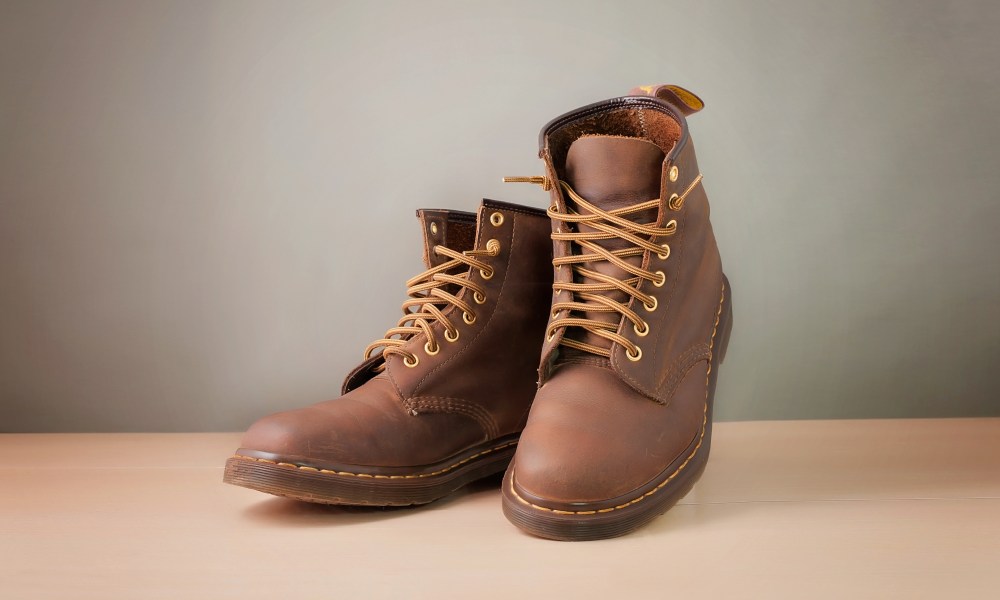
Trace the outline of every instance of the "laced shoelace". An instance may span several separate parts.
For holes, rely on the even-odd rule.
[[[644,319],[625,303],[607,297],[606,292],[619,291],[641,303],[649,313],[657,308],[657,298],[640,290],[641,282],[646,279],[659,288],[667,281],[663,271],[651,271],[627,262],[625,258],[643,255],[647,250],[664,258],[669,257],[669,246],[656,244],[648,239],[673,235],[676,231],[676,220],[671,220],[661,227],[649,223],[643,224],[624,218],[630,215],[659,208],[660,200],[655,199],[609,211],[601,209],[578,195],[567,182],[559,181],[576,208],[563,213],[552,207],[547,211],[551,219],[576,226],[577,230],[566,232],[559,228],[551,235],[554,240],[567,241],[580,247],[582,253],[559,257],[552,262],[556,266],[571,265],[576,276],[574,282],[555,282],[553,288],[557,293],[570,291],[573,300],[553,303],[552,310],[554,316],[567,310],[567,315],[551,321],[546,335],[551,340],[560,329],[578,327],[626,348],[627,357],[635,361],[642,357],[638,345],[616,332],[620,323],[569,316],[572,312],[618,313],[630,321],[639,336],[648,333],[649,327]],[[612,355],[609,349],[569,338],[564,335],[560,344],[608,358]],[[605,260],[633,277],[621,279],[584,267],[584,263],[592,263]],[[610,239],[623,239],[631,245],[621,249],[610,250],[594,242]],[[580,224],[586,225],[594,231],[579,231]]]
[[[409,299],[402,303],[403,316],[394,327],[388,330],[383,338],[368,345],[364,352],[364,359],[370,358],[375,350],[383,347],[382,355],[385,359],[394,354],[402,357],[404,365],[413,368],[419,363],[419,357],[401,347],[416,335],[423,334],[426,338],[423,350],[429,355],[436,355],[440,348],[432,323],[436,321],[443,325],[445,338],[449,343],[459,340],[459,331],[444,312],[451,305],[462,311],[462,320],[471,326],[476,320],[475,308],[463,299],[445,289],[448,285],[469,291],[475,304],[484,304],[486,300],[486,289],[468,276],[472,269],[478,269],[482,279],[488,280],[494,276],[494,268],[478,257],[495,256],[500,252],[500,243],[492,238],[486,245],[486,249],[458,252],[439,245],[432,249],[435,255],[451,259],[410,279],[406,282]],[[463,266],[469,268],[467,272],[460,274],[448,273]],[[385,367],[384,361],[374,371],[381,372]]]
[[[580,247],[582,252],[553,259],[554,266],[571,266],[576,276],[572,282],[555,282],[553,288],[556,293],[569,291],[573,300],[554,303],[552,307],[553,318],[565,312],[565,316],[556,318],[549,324],[546,334],[550,342],[561,329],[576,327],[625,347],[628,360],[637,361],[642,357],[641,348],[629,339],[617,333],[620,319],[610,322],[571,316],[573,312],[590,313],[617,313],[631,322],[636,334],[641,337],[649,333],[649,325],[638,313],[629,307],[630,299],[636,299],[650,313],[657,309],[657,298],[638,289],[644,279],[659,288],[666,283],[666,274],[661,270],[652,271],[630,263],[624,259],[642,255],[648,251],[665,260],[670,256],[669,244],[657,244],[649,240],[674,235],[678,224],[674,218],[662,226],[651,223],[638,223],[625,217],[659,208],[659,198],[608,211],[601,209],[580,196],[566,181],[558,181],[576,207],[564,213],[558,212],[555,206],[549,208],[546,214],[553,220],[575,226],[576,231],[567,231],[558,226],[551,239],[567,241]],[[562,345],[607,358],[611,356],[610,349],[570,338],[564,335],[560,341]],[[583,264],[605,261],[630,274],[630,278],[620,279],[588,268]],[[679,210],[687,196],[702,179],[700,174],[681,195],[673,195],[668,203],[670,210]],[[545,177],[512,177],[504,181],[535,183],[549,190],[553,184]],[[594,242],[610,239],[621,239],[631,244],[626,248],[610,250]],[[607,292],[619,291],[627,295],[624,302],[609,298]],[[579,232],[580,224],[587,226],[594,231]]]

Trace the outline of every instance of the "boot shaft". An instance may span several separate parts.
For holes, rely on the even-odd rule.
[[[702,108],[701,100],[676,85],[634,89],[635,94],[585,106],[554,119],[543,128],[540,138],[540,156],[544,162],[553,211],[560,214],[574,209],[574,202],[560,182],[572,180],[585,192],[579,195],[603,203],[606,211],[620,208],[623,203],[657,199],[646,221],[674,233],[647,239],[664,249],[661,254],[648,251],[625,259],[641,269],[663,274],[663,281],[636,280],[639,290],[654,301],[647,305],[634,299],[627,305],[649,326],[645,330],[617,314],[602,313],[601,319],[615,318],[615,333],[630,341],[640,351],[638,360],[622,344],[609,344],[609,365],[631,388],[659,402],[668,402],[682,375],[694,364],[708,358],[712,324],[723,286],[721,261],[709,217],[709,206],[685,116]],[[574,327],[558,329],[544,342],[539,370],[541,383],[548,379],[558,361],[569,354],[563,336],[574,337]],[[604,173],[595,179],[576,173],[574,154],[585,157],[589,165],[601,165],[601,152],[615,152],[627,166],[616,172],[610,159]],[[556,266],[553,277],[557,284],[574,282],[574,269]],[[573,243],[554,240],[555,260],[574,254]],[[563,291],[556,295],[556,302],[573,302],[573,292]],[[643,183],[642,169],[651,170],[652,183]],[[663,160],[651,168],[659,150]],[[656,191],[651,197],[641,198],[641,192]],[[558,235],[561,226],[556,220],[552,231]],[[603,199],[586,197],[587,193],[603,195]],[[612,146],[633,145],[616,151]],[[583,144],[604,147],[588,149]],[[616,198],[614,188],[621,190]]]
[[[342,393],[348,393],[375,377],[386,378],[411,414],[442,412],[465,414],[479,422],[489,438],[509,434],[521,428],[536,388],[536,369],[551,296],[551,250],[549,218],[541,210],[485,199],[477,213],[434,209],[417,211],[424,235],[424,259],[428,268],[438,268],[448,260],[434,250],[441,245],[457,252],[477,251],[489,253],[479,258],[488,268],[471,268],[442,273],[447,276],[467,278],[482,288],[482,295],[448,284],[440,289],[454,295],[470,309],[449,306],[441,311],[446,322],[439,320],[429,323],[435,340],[432,346],[424,334],[414,335],[399,347],[415,358],[407,361],[404,356],[377,354],[367,359],[346,378]]]

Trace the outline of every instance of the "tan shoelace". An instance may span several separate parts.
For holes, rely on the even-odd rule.
[[[657,298],[639,290],[641,282],[646,279],[659,288],[666,282],[666,275],[662,270],[651,271],[629,263],[624,258],[639,256],[648,251],[665,260],[670,254],[670,245],[653,243],[650,239],[673,235],[677,228],[677,220],[671,220],[661,227],[649,223],[643,224],[628,220],[626,216],[659,208],[660,200],[656,199],[609,211],[603,210],[582,198],[565,181],[558,181],[578,209],[560,214],[553,205],[547,212],[550,219],[578,226],[582,223],[595,231],[565,231],[559,226],[551,239],[568,241],[581,247],[581,253],[555,258],[552,263],[556,266],[570,265],[577,277],[570,283],[555,282],[552,288],[557,292],[570,291],[573,301],[553,303],[553,317],[566,310],[566,316],[554,319],[547,328],[547,339],[552,340],[560,329],[578,327],[624,347],[629,360],[638,361],[642,356],[641,348],[617,332],[620,323],[569,316],[572,312],[618,313],[630,321],[637,335],[644,336],[650,331],[648,323],[625,303],[607,297],[606,292],[619,291],[640,302],[648,313],[655,311],[658,305]],[[612,354],[609,349],[572,339],[564,335],[560,344],[607,358]],[[633,277],[621,279],[586,268],[582,263],[608,261]],[[672,196],[668,205],[671,210],[679,210],[687,196],[701,180],[700,174],[680,196]],[[509,177],[504,181],[535,183],[546,189],[551,189],[551,182],[545,177]],[[609,239],[621,239],[630,243],[631,247],[609,250],[594,242]],[[595,283],[576,283],[576,281],[591,281]]]
[[[562,232],[560,227],[551,237],[555,240],[569,241],[581,246],[581,253],[556,258],[552,263],[556,266],[571,265],[579,281],[593,281],[597,283],[556,282],[552,288],[557,292],[570,291],[573,296],[573,301],[553,303],[552,314],[564,312],[617,312],[631,321],[637,334],[644,335],[649,331],[648,323],[626,304],[609,298],[603,293],[617,290],[642,303],[649,313],[657,308],[656,298],[639,290],[642,280],[650,280],[657,288],[666,282],[664,271],[651,271],[629,263],[624,258],[642,255],[646,251],[656,253],[662,258],[669,256],[669,246],[656,244],[640,236],[657,237],[673,235],[676,231],[676,220],[672,220],[662,227],[651,224],[642,224],[623,218],[629,215],[658,208],[661,201],[657,199],[609,211],[602,210],[577,194],[567,182],[559,181],[561,186],[578,208],[562,214],[552,207],[547,211],[551,219],[577,225],[584,224],[595,231]],[[578,317],[566,316],[551,321],[546,335],[550,340],[559,329],[578,327],[626,348],[626,355],[633,360],[641,359],[641,351],[637,345],[617,332],[619,322],[607,322]],[[604,260],[633,276],[627,279],[619,279],[584,267],[582,263],[591,263]],[[562,345],[610,358],[609,349],[565,337],[561,341]],[[609,251],[594,241],[618,238],[628,242],[633,246]]]
[[[394,354],[403,357],[403,363],[408,367],[415,367],[419,362],[419,357],[401,347],[414,336],[422,333],[426,338],[424,349],[428,355],[435,355],[441,349],[431,324],[436,321],[444,326],[444,337],[449,343],[459,340],[459,331],[444,313],[442,309],[453,306],[462,311],[462,320],[470,325],[476,321],[475,309],[469,303],[443,288],[450,285],[470,291],[474,303],[483,305],[486,301],[485,288],[469,278],[471,269],[478,269],[482,278],[488,280],[494,276],[494,268],[477,257],[496,256],[500,250],[500,243],[492,238],[486,245],[486,249],[458,252],[439,245],[434,247],[433,252],[439,256],[445,256],[451,259],[412,278],[406,282],[409,299],[402,304],[403,316],[394,328],[389,329],[383,338],[372,343],[365,349],[364,356],[366,361],[378,347],[383,347],[382,356],[386,358]],[[470,271],[458,275],[447,273],[463,266],[468,267]],[[375,372],[381,372],[385,368],[384,363],[375,368]]]

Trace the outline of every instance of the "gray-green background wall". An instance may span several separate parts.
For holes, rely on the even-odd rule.
[[[540,174],[535,135],[546,120],[580,105],[624,93],[638,83],[677,82],[704,96],[708,108],[690,119],[727,273],[734,287],[735,328],[717,397],[719,419],[768,419],[1000,415],[1000,3],[929,0],[727,2],[8,2],[0,10],[0,431],[220,430],[241,428],[264,413],[335,397],[343,376],[398,317],[406,278],[422,270],[416,207],[475,208],[482,196],[544,206],[547,198],[536,186],[501,185],[501,175]]]

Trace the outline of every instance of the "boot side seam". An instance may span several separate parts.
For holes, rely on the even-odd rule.
[[[671,364],[669,368],[665,370],[656,387],[657,394],[656,401],[661,404],[669,405],[672,399],[672,395],[675,389],[687,374],[690,369],[703,360],[710,358],[711,348],[709,344],[703,342],[695,345],[678,355]]]
[[[483,408],[477,404],[460,398],[433,396],[423,396],[405,400],[404,405],[409,409],[418,412],[425,408],[427,412],[443,412],[460,414],[474,419],[481,428],[489,440],[498,437],[499,428],[492,416]]]

